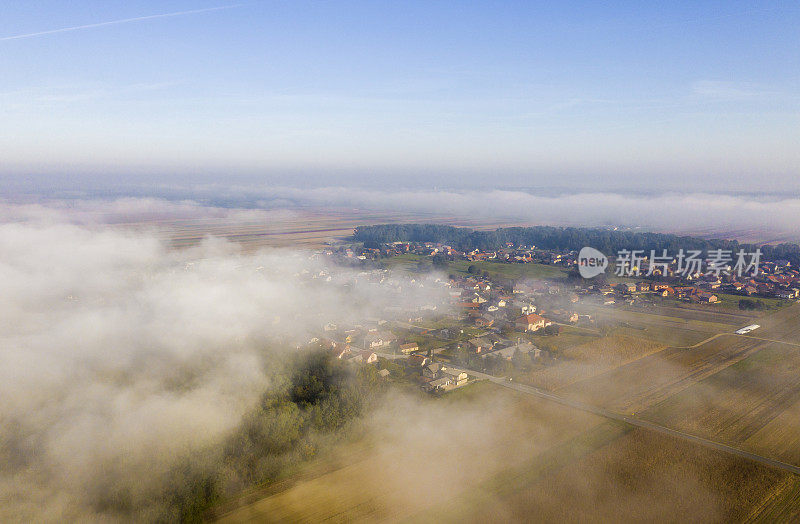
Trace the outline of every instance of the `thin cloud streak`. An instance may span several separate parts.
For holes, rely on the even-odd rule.
[[[0,38],[0,41],[6,41],[30,38],[34,37],[101,27],[155,19],[173,17],[210,12],[229,9],[242,6],[245,4],[234,4],[232,5],[207,8],[143,16],[97,23],[69,27],[31,33],[9,36]]]

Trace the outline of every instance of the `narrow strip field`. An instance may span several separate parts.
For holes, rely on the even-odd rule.
[[[760,328],[752,333],[752,335],[761,337],[795,343],[800,343],[800,304],[796,304],[782,309],[759,320]]]
[[[745,358],[754,352],[764,343],[758,340],[744,338],[733,335],[718,336],[694,349],[668,348],[637,360],[596,377],[576,383],[562,391],[565,395],[611,409],[626,412],[637,412],[655,404],[679,392],[697,382]]]
[[[761,345],[757,352],[682,391],[641,414],[643,418],[674,428],[795,464],[800,465],[800,450],[796,444],[800,421],[797,403],[800,398],[800,348],[785,344],[767,342]]]

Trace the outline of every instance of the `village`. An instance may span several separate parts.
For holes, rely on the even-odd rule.
[[[678,260],[673,256],[667,264],[652,261],[652,271],[650,257],[645,253],[641,258],[641,264],[630,269],[635,270],[636,278],[600,278],[588,281],[580,288],[584,294],[595,292],[605,296],[615,295],[616,299],[628,296],[628,301],[638,293],[654,291],[663,296],[694,302],[714,303],[720,300],[713,293],[723,293],[748,296],[794,299],[800,297],[800,269],[791,266],[790,261],[781,259],[761,261],[757,264],[757,272],[751,276],[734,274],[732,262],[718,272],[710,271],[704,266],[696,266],[696,271],[679,273]],[[431,259],[435,268],[439,260],[440,268],[453,261],[486,262],[509,264],[532,264],[573,269],[577,267],[578,252],[538,249],[534,246],[514,246],[509,243],[506,248],[493,251],[459,251],[448,245],[430,242],[394,242],[377,247],[340,246],[336,249],[326,250],[326,255],[353,260],[377,262],[394,257],[412,255]],[[615,279],[617,286],[610,285]]]
[[[702,272],[681,276],[675,274],[675,264],[650,271],[646,256],[638,278],[618,277],[612,274],[595,279],[581,279],[576,272],[577,253],[539,250],[532,246],[508,246],[502,250],[460,252],[447,245],[432,243],[395,242],[377,247],[369,247],[347,244],[325,249],[320,254],[339,264],[362,268],[362,275],[380,279],[392,268],[403,268],[411,275],[433,274],[432,284],[446,290],[447,304],[427,305],[401,319],[375,319],[370,325],[346,326],[328,325],[317,341],[332,351],[337,358],[351,363],[377,365],[382,379],[399,378],[434,393],[446,392],[469,383],[482,373],[505,377],[515,370],[547,367],[560,357],[553,350],[553,343],[564,329],[602,332],[609,324],[596,321],[599,313],[617,308],[647,308],[654,305],[673,304],[713,311],[728,305],[743,310],[765,307],[763,301],[786,301],[799,298],[800,272],[784,260],[760,262],[757,275],[744,278],[725,272],[715,275]],[[515,266],[530,270],[521,278],[511,278],[500,270]],[[543,269],[560,271],[560,277],[537,277]]]

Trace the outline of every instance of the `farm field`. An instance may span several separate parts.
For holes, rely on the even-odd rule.
[[[394,221],[411,219],[401,214],[364,213],[350,210],[335,210],[294,209],[267,211],[265,215],[254,218],[248,217],[245,210],[239,220],[208,218],[185,218],[177,220],[153,220],[146,222],[124,224],[128,228],[148,228],[157,227],[158,234],[174,248],[182,248],[194,246],[208,236],[220,237],[239,244],[246,250],[253,250],[267,246],[281,247],[285,246],[318,247],[332,240],[352,234],[352,229],[360,223],[373,223],[385,220]]]
[[[328,208],[321,209],[305,207],[299,208],[267,210],[263,216],[257,216],[248,210],[233,210],[233,218],[186,217],[181,219],[153,217],[145,221],[118,223],[118,227],[133,229],[151,229],[174,248],[192,247],[208,236],[220,237],[239,244],[246,250],[254,250],[263,247],[296,247],[317,248],[336,240],[351,236],[354,228],[361,225],[392,223],[408,223],[423,222],[471,227],[475,229],[492,229],[505,225],[489,220],[477,220],[441,215],[413,213],[368,211],[350,208],[346,209]]]
[[[716,290],[710,291],[718,298],[718,302],[714,303],[701,303],[682,300],[672,297],[654,297],[653,303],[658,307],[671,307],[675,309],[681,309],[689,311],[696,311],[700,313],[742,315],[758,316],[784,307],[789,303],[786,300],[772,297],[747,297],[742,295],[726,293]],[[760,301],[763,306],[763,310],[757,310],[747,311],[739,308],[739,301],[747,298]]]
[[[749,448],[762,454],[770,454],[792,464],[800,464],[800,398],[796,396],[784,404],[784,409],[746,440],[746,444]]]
[[[734,294],[719,293],[715,292],[720,301],[718,304],[711,305],[705,304],[697,304],[693,307],[717,307],[734,311],[739,311],[738,306],[739,300],[746,297]],[[775,310],[785,307],[788,303],[786,300],[768,297],[759,297],[755,300],[760,300],[764,305],[766,311]]]
[[[682,391],[641,414],[642,418],[670,427],[786,462],[800,465],[800,448],[798,441],[800,426],[800,412],[797,407],[800,396],[800,352],[797,347],[781,343],[763,342],[755,353]]]
[[[433,511],[422,512],[409,520],[422,522],[439,521],[528,521],[534,514],[537,521],[554,522],[685,521],[716,521],[723,522],[740,521],[768,512],[796,517],[800,512],[800,501],[795,497],[800,481],[796,476],[741,459],[640,430],[628,430],[605,423],[563,445],[553,457],[537,457],[493,479],[481,490],[476,490],[439,506]],[[559,462],[556,457],[566,457],[572,460]]]
[[[562,352],[570,348],[578,346],[598,340],[600,338],[600,334],[593,330],[577,326],[567,325],[562,325],[558,336],[545,335],[540,332],[512,332],[509,336],[512,340],[518,338],[529,341],[541,348],[557,352]]]
[[[496,408],[481,413],[472,423],[480,427],[500,418],[514,422],[478,431],[477,436],[455,433],[444,439],[425,433],[417,438],[406,432],[382,446],[373,440],[359,453],[348,453],[361,458],[314,478],[304,479],[276,493],[221,516],[220,522],[332,521],[337,522],[368,521],[443,522],[470,521],[527,521],[534,515],[545,521],[673,520],[668,515],[693,515],[696,520],[732,521],[763,515],[800,515],[799,482],[795,476],[753,462],[551,404],[488,385],[481,392],[481,399],[490,393]],[[453,399],[448,411],[478,399],[472,394]],[[477,463],[469,458],[476,452],[487,459]],[[407,446],[401,445],[408,436],[417,441]]]
[[[442,501],[478,489],[496,476],[518,464],[521,457],[531,461],[538,456],[559,456],[574,448],[568,443],[603,423],[602,418],[575,410],[565,412],[560,406],[488,384],[471,386],[481,390],[479,398],[469,390],[459,391],[436,402],[416,403],[413,417],[396,413],[398,406],[391,406],[375,417],[369,436],[354,445],[360,452],[348,451],[348,455],[360,457],[337,470],[298,483],[284,490],[222,516],[220,522],[311,521],[406,520],[425,508],[432,509]],[[613,428],[612,437],[622,432],[619,428]],[[473,460],[475,456],[482,456],[480,463]],[[572,460],[568,454],[561,460]]]
[[[762,318],[758,322],[762,327],[750,334],[753,336],[789,342],[791,343],[800,344],[800,304],[796,303]]]
[[[711,305],[703,305],[680,302],[673,303],[666,303],[659,305],[655,305],[644,308],[637,308],[634,310],[643,311],[652,314],[675,318],[725,324],[736,326],[750,322],[753,318],[764,315],[760,312],[751,312],[739,310],[733,311],[722,310]]]
[[[757,351],[763,342],[733,335],[723,335],[692,349],[668,348],[649,355],[592,378],[577,382],[561,391],[573,398],[610,409],[627,413],[641,411],[679,392],[693,384],[743,359]]]
[[[450,263],[447,270],[467,275],[469,266],[473,265],[481,271],[486,271],[492,276],[497,278],[514,279],[524,278],[541,279],[549,279],[554,280],[564,278],[568,272],[563,267],[537,263],[515,264],[499,262],[458,260]]]
[[[542,337],[533,341],[545,349],[555,340],[560,360],[554,365],[536,369],[529,373],[519,375],[517,379],[544,389],[558,389],[601,374],[610,373],[620,366],[631,364],[631,375],[636,376],[639,366],[655,365],[662,358],[674,371],[690,363],[684,359],[703,358],[703,353],[716,354],[726,346],[725,340],[734,341],[733,330],[746,323],[760,321],[750,315],[656,306],[645,309],[632,307],[612,309],[598,308],[591,310],[600,325],[604,322],[616,327],[608,337],[589,336],[589,331],[583,333],[584,338],[576,340],[564,338],[563,334],[558,337]],[[766,322],[773,325],[779,322],[786,326],[791,325],[790,312],[773,312],[762,315]],[[758,346],[759,330],[751,341],[740,340],[734,343],[739,346]],[[694,348],[707,342],[713,344],[695,353],[680,353],[677,349]],[[650,360],[634,364],[637,358],[653,355]],[[670,363],[676,359],[685,361],[676,368]],[[569,334],[572,328],[566,327],[564,333]],[[716,338],[722,339],[714,344]]]
[[[652,340],[662,344],[681,347],[694,345],[718,333],[731,332],[742,324],[736,319],[704,315],[699,316],[703,319],[694,318],[693,312],[677,312],[682,316],[670,316],[662,314],[663,310],[644,311],[640,309],[606,308],[595,308],[590,310],[595,316],[597,323],[617,324],[626,329],[629,335]],[[677,314],[671,310],[667,310],[670,315]]]
[[[510,279],[526,278],[539,279],[560,279],[565,277],[567,273],[563,267],[536,263],[514,264],[500,262],[458,260],[449,262],[445,272],[463,275],[468,275],[468,268],[474,265],[480,272],[487,271],[493,278]],[[412,254],[404,254],[382,260],[387,266],[404,269],[413,269],[419,261],[429,261],[430,257]]]
[[[559,354],[559,359],[556,363],[515,377],[516,380],[547,390],[557,390],[574,383],[609,371],[622,365],[663,349],[662,344],[621,334],[622,329],[606,337],[593,336],[582,342],[562,349]],[[559,335],[559,340],[564,335]]]

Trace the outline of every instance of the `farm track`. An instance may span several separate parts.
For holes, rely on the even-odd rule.
[[[577,382],[571,388],[564,388],[571,398],[584,399],[592,399],[594,403],[627,412],[644,409],[741,360],[756,351],[759,342],[753,342],[723,348],[709,347],[707,341],[693,349],[667,348],[586,380]]]
[[[649,430],[733,455],[749,459],[762,464],[789,472],[795,475],[800,475],[800,467],[731,446],[667,427],[645,420],[631,416],[624,415],[614,411],[556,395],[533,387],[511,382],[501,378],[479,373],[477,375],[503,387],[511,389],[527,394],[550,400],[559,404],[637,427]]]
[[[788,372],[772,373],[772,369],[733,370],[729,368],[703,382],[689,388],[682,393],[670,398],[646,411],[642,416],[663,425],[709,438],[781,458],[789,463],[798,463],[796,457],[756,440],[750,440],[766,426],[786,412],[800,393],[800,375],[797,370],[800,359],[795,359],[788,365]],[[774,348],[761,348],[761,351],[770,351]]]
[[[735,336],[754,339],[762,341],[780,344],[785,344],[800,347],[800,343],[783,340],[768,338],[752,336],[753,335],[737,335]]]
[[[700,381],[711,376],[759,351],[765,344],[774,343],[800,347],[800,343],[780,338],[780,329],[789,326],[798,326],[787,333],[800,332],[800,323],[796,321],[800,313],[800,304],[779,311],[761,320],[766,324],[764,334],[770,336],[740,335],[732,333],[716,333],[701,341],[691,345],[670,347],[591,378],[576,382],[564,391],[571,391],[571,398],[591,398],[595,403],[628,412],[636,412],[661,402]],[[777,406],[770,409],[764,407],[763,417],[776,417],[779,413]],[[735,339],[721,348],[717,347],[729,336]],[[769,326],[779,330],[777,339],[769,330]]]
[[[747,357],[758,350],[757,346],[744,348],[729,354],[717,354],[707,360],[703,360],[700,364],[696,366],[676,380],[664,385],[652,392],[645,392],[631,399],[625,410],[639,411],[662,401],[674,395],[700,381],[717,373],[721,370]]]
[[[786,410],[800,394],[800,377],[793,383],[785,386],[776,394],[762,400],[756,408],[743,415],[729,427],[737,429],[731,434],[726,434],[724,430],[720,435],[722,439],[735,445],[741,445]]]

